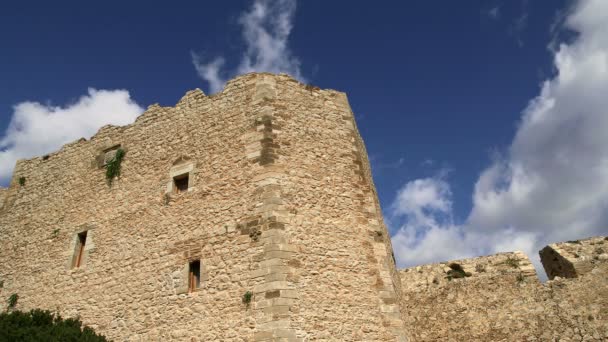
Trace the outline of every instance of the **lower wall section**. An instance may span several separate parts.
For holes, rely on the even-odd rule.
[[[557,278],[544,284],[540,283],[528,258],[523,253],[515,252],[416,267],[400,271],[402,286],[402,309],[405,313],[407,330],[411,335],[411,341],[608,341],[608,263],[597,263],[593,271],[574,279]]]

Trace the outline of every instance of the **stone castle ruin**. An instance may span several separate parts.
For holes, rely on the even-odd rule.
[[[540,254],[551,281],[541,284],[526,255],[516,252],[397,270],[389,235],[384,224],[365,149],[345,94],[301,84],[288,76],[254,73],[230,80],[222,92],[208,97],[200,90],[189,91],[174,107],[151,106],[133,124],[121,127],[105,126],[89,140],[78,140],[49,155],[17,162],[9,189],[0,189],[0,309],[8,310],[6,298],[15,293],[19,296],[15,309],[41,308],[76,317],[114,341],[567,341],[608,341],[608,241],[602,237],[549,245]]]

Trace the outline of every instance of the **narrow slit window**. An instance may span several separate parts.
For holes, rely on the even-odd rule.
[[[88,231],[85,231],[78,234],[78,238],[75,252],[74,267],[77,268],[81,266],[83,262],[84,250],[86,244],[87,232]]]
[[[200,288],[200,260],[194,260],[196,261],[191,261],[189,264],[189,280],[188,278],[189,284],[189,292],[193,292]]]
[[[174,177],[174,181],[175,189],[176,193],[181,193],[186,192],[188,191],[189,177],[187,173],[186,174]]]

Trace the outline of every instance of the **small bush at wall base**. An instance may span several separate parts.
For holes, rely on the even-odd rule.
[[[17,302],[19,296],[18,295],[14,293],[9,297],[7,301],[8,305],[8,309],[13,308],[16,306]]]
[[[249,305],[251,302],[253,295],[253,293],[249,291],[246,291],[242,298],[242,302],[247,305]]]
[[[24,186],[26,182],[26,178],[24,177],[20,177],[18,181],[20,186]]]
[[[27,342],[44,341],[75,341],[98,342],[105,342],[109,341],[105,337],[94,332],[94,330],[86,326],[82,327],[81,321],[77,319],[64,319],[60,316],[45,310],[36,309],[29,312],[14,311],[9,313],[0,313],[0,341],[23,341]]]
[[[106,164],[106,179],[109,185],[113,184],[112,183],[113,179],[120,176],[121,168],[121,164],[125,154],[125,151],[119,147],[116,151],[114,158]]]

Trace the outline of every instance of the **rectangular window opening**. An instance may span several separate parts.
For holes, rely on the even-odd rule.
[[[175,189],[176,193],[181,193],[186,192],[188,191],[189,177],[189,176],[186,172],[186,174],[174,177],[174,181]]]
[[[200,260],[194,260],[196,261],[191,261],[189,264],[189,292],[193,292],[200,288]]]
[[[87,235],[87,231],[86,231],[79,233],[77,237],[78,238],[75,252],[74,267],[78,268],[82,265],[83,261],[84,250],[86,242]]]

